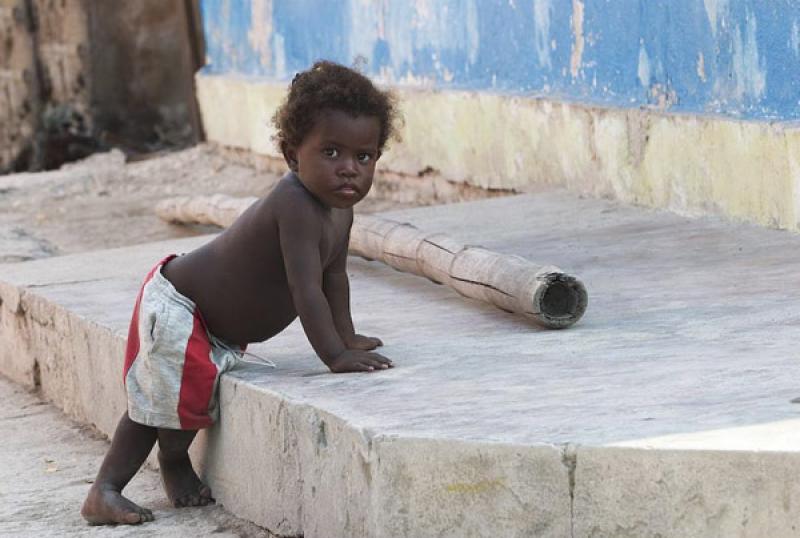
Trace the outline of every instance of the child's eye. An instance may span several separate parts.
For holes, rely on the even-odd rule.
[[[360,164],[365,164],[369,163],[372,159],[372,155],[368,153],[360,153],[356,156]]]
[[[334,158],[338,156],[338,150],[335,148],[327,148],[323,149],[323,154],[329,157]]]

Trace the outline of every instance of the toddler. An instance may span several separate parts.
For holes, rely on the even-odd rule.
[[[365,197],[371,188],[375,167],[388,138],[395,133],[396,107],[392,95],[376,88],[365,76],[341,65],[321,60],[294,78],[285,101],[274,116],[279,146],[290,170],[267,196],[252,205],[233,225],[210,242],[185,256],[168,256],[149,272],[136,302],[129,333],[125,364],[125,382],[128,406],[117,427],[110,447],[81,511],[84,518],[92,524],[136,524],[153,520],[153,513],[122,496],[122,490],[139,469],[157,440],[159,464],[166,492],[175,507],[213,504],[211,490],[196,476],[187,451],[199,428],[211,427],[218,415],[217,393],[220,376],[239,359],[247,344],[272,338],[299,317],[310,344],[332,373],[369,372],[393,367],[390,359],[372,351],[383,344],[379,339],[356,334],[351,317],[346,269],[349,234],[353,219],[353,206]]]

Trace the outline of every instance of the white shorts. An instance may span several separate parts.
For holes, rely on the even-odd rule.
[[[161,273],[161,267],[176,256],[172,255],[159,262],[147,276],[138,297],[130,326],[125,361],[124,379],[127,393],[128,415],[134,422],[158,428],[194,430],[211,426],[219,418],[218,389],[220,376],[234,365],[241,355],[210,334],[195,303],[181,294]]]

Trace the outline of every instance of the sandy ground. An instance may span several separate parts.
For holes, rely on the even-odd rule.
[[[279,178],[278,174],[233,158],[231,154],[207,145],[200,145],[187,150],[159,155],[138,162],[126,163],[124,155],[118,151],[98,154],[78,163],[66,165],[57,171],[0,176],[0,262],[11,262],[56,255],[108,248],[207,233],[214,229],[200,226],[190,227],[165,223],[154,214],[153,209],[157,201],[174,196],[221,193],[237,196],[264,196]],[[424,202],[411,195],[412,202],[398,202],[395,192],[391,201],[376,191],[358,205],[358,211],[369,212],[419,205]]]
[[[196,193],[200,194],[220,191],[236,195],[261,195],[277,180],[273,174],[262,174],[250,168],[230,164],[203,145],[186,151],[174,153],[136,163],[126,164],[123,154],[118,151],[95,155],[78,163],[64,166],[58,171],[0,176],[0,261],[21,261],[26,259],[127,245],[195,234],[201,230],[164,224],[153,213],[152,207],[163,197]]]
[[[163,492],[158,473],[149,469],[140,470],[125,492],[131,499],[153,510],[156,520],[141,526],[94,527],[87,525],[79,515],[79,510],[108,446],[106,441],[94,435],[91,431],[72,422],[57,409],[0,376],[0,439],[0,516],[0,536],[29,537],[70,536],[81,537],[88,536],[119,537],[151,535],[194,538],[209,536],[220,537],[274,537],[266,530],[232,516],[221,506],[175,509],[170,506]]]

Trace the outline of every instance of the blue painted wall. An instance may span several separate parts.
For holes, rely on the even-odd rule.
[[[202,0],[208,62],[205,74],[242,75],[285,81],[320,57],[351,65],[357,57],[366,72],[392,84],[528,95],[614,107],[651,107],[678,112],[711,114],[748,119],[791,121],[800,120],[800,0]]]

